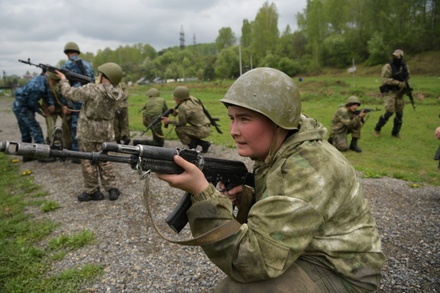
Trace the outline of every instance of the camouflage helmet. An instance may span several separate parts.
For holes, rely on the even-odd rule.
[[[78,45],[74,42],[69,42],[65,44],[64,51],[65,54],[70,51],[77,52],[79,54],[80,54],[80,50]]]
[[[174,91],[173,93],[173,97],[180,100],[185,100],[189,99],[189,89],[185,86],[177,86]]]
[[[159,97],[160,95],[160,93],[158,89],[156,88],[153,88],[149,89],[146,93],[146,95],[149,97]]]
[[[345,105],[348,106],[352,106],[350,105],[357,104],[359,107],[361,104],[359,98],[356,96],[350,96],[347,100]]]
[[[112,62],[108,62],[98,67],[98,71],[106,76],[111,82],[114,86],[117,86],[121,80],[123,72],[121,68],[118,64]]]
[[[393,58],[400,59],[402,59],[404,55],[404,52],[402,50],[398,49],[396,49],[392,54]]]
[[[249,109],[255,111],[264,115],[280,127],[287,130],[298,129],[301,112],[300,92],[297,86],[289,76],[279,70],[263,67],[248,71],[237,79],[228,90],[221,102],[223,102],[226,106],[233,105]]]

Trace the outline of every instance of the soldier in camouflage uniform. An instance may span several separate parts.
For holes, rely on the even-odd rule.
[[[100,72],[99,83],[90,83],[80,87],[72,87],[69,82],[62,73],[58,71],[57,74],[60,79],[61,92],[64,97],[73,101],[82,101],[83,105],[81,109],[78,125],[78,139],[81,151],[86,152],[100,152],[102,143],[114,140],[114,124],[113,126],[115,112],[118,102],[122,99],[123,93],[117,86],[122,77],[122,70],[119,65],[112,63],[107,63],[98,67],[98,71]],[[104,196],[100,190],[99,183],[99,177],[105,190],[108,191],[110,200],[117,200],[120,194],[119,189],[115,188],[115,176],[111,162],[92,162],[88,160],[81,160],[82,170],[85,183],[85,191],[77,197],[79,201],[100,200],[104,199]]]
[[[382,90],[384,97],[385,114],[381,115],[375,127],[375,136],[380,137],[382,127],[386,124],[390,117],[395,113],[395,117],[393,123],[393,128],[391,133],[393,137],[400,138],[399,134],[403,123],[404,96],[406,92],[406,81],[410,78],[408,66],[403,59],[404,52],[401,50],[395,50],[392,54],[392,61],[389,63],[384,65],[381,72],[382,82],[381,92]]]
[[[336,292],[374,292],[380,284],[381,269],[385,261],[377,228],[355,170],[346,158],[325,140],[326,130],[317,120],[301,115],[300,91],[290,77],[277,70],[269,68],[258,68],[247,72],[235,81],[221,101],[226,105],[230,119],[230,133],[236,143],[239,155],[255,160],[253,200],[246,222],[236,224],[236,234],[202,247],[207,256],[228,276],[215,288],[214,292]],[[179,188],[192,194],[192,205],[187,213],[193,237],[197,237],[223,225],[236,221],[233,214],[233,203],[240,204],[242,192],[250,189],[245,186],[238,186],[226,192],[220,192],[224,186],[218,185],[219,190],[207,181],[200,168],[175,155],[175,162],[185,170],[182,174],[157,174],[158,178],[167,181],[171,186]]]
[[[345,104],[341,104],[336,112],[335,112],[331,121],[331,129],[330,133],[329,142],[335,146],[338,150],[342,151],[346,151],[349,149],[359,153],[363,151],[358,147],[357,142],[360,138],[361,134],[361,129],[364,123],[364,117],[368,114],[364,111],[362,111],[357,115],[354,113],[361,104],[358,97],[354,96],[350,96],[347,100]],[[351,133],[352,139],[350,145],[348,145],[347,135]]]
[[[12,106],[13,111],[16,116],[21,134],[21,138],[22,142],[44,144],[44,138],[42,129],[35,117],[35,113],[38,113],[43,116],[47,114],[53,113],[55,109],[53,100],[49,92],[49,87],[45,70],[43,70],[41,74],[33,78],[23,86],[17,89],[14,94],[16,96]],[[42,98],[47,107],[45,113],[42,112],[39,102]],[[31,158],[24,157],[23,162],[34,160]],[[40,159],[41,162],[48,162],[54,160],[44,159]]]
[[[114,123],[115,139],[118,144],[122,142],[127,146],[130,142],[129,118],[128,113],[128,94],[125,82],[120,82],[118,86],[123,93],[123,97],[118,103],[115,115]]]
[[[171,121],[168,117],[164,117],[162,121],[165,124],[172,124],[176,126],[175,130],[177,135],[182,143],[192,149],[194,149],[198,146],[202,146],[202,153],[206,153],[212,143],[201,139],[208,137],[211,132],[210,121],[204,113],[202,106],[197,99],[189,95],[189,89],[184,86],[177,86],[173,93],[174,100],[178,106],[177,116],[178,120]]]
[[[69,59],[63,64],[61,68],[76,73],[90,77],[93,83],[95,80],[93,67],[86,61],[80,58],[79,56],[81,53],[79,47],[76,43],[72,42],[67,42],[64,48],[64,52]],[[79,151],[79,147],[77,137],[77,127],[79,116],[79,112],[82,106],[82,102],[75,102],[68,100],[62,99],[64,105],[63,110],[65,123],[70,126],[69,132],[71,137],[71,145],[66,148],[76,151]],[[79,87],[82,85],[79,81],[72,84],[73,87]],[[73,159],[72,162],[79,163],[78,159]]]
[[[158,117],[168,109],[165,98],[160,97],[160,91],[155,88],[150,88],[146,93],[148,98],[144,106],[141,110],[143,111],[143,126],[147,127]],[[156,146],[163,147],[165,141],[161,123],[157,123],[151,130],[153,139],[151,140],[133,140],[133,144],[135,145],[139,144]]]

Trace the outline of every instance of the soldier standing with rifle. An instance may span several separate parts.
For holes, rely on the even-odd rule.
[[[83,102],[78,123],[78,138],[80,150],[84,152],[100,151],[102,147],[102,143],[114,140],[114,119],[117,103],[122,99],[123,93],[117,86],[121,80],[122,76],[122,70],[120,66],[114,63],[107,63],[98,67],[98,71],[100,72],[99,83],[91,83],[76,88],[71,86],[63,73],[57,71],[57,76],[61,79],[60,84],[62,95],[66,98],[76,102]],[[100,190],[99,177],[104,188],[109,194],[109,200],[117,200],[121,192],[115,186],[115,176],[111,162],[97,162],[93,163],[89,160],[81,160],[82,170],[85,183],[85,191],[78,196],[79,201],[101,200],[105,197]]]
[[[69,59],[62,65],[61,69],[65,69],[69,71],[90,77],[92,83],[95,81],[93,67],[87,61],[83,60],[79,57],[80,53],[81,53],[78,45],[74,42],[67,42],[64,48],[64,52]],[[63,123],[67,123],[70,127],[71,145],[66,148],[77,151],[79,150],[79,147],[77,139],[77,127],[79,116],[79,112],[82,106],[82,102],[74,102],[63,99],[64,105],[63,110],[65,122],[64,120]],[[79,87],[84,84],[80,82],[75,82],[71,84],[74,87]],[[78,159],[73,159],[72,162],[75,163],[80,163]]]
[[[381,134],[381,129],[388,121],[391,116],[395,113],[395,117],[393,123],[392,136],[396,138],[400,138],[400,132],[403,121],[403,111],[405,103],[403,96],[412,90],[409,88],[408,79],[410,79],[408,65],[403,61],[404,52],[398,48],[392,54],[392,61],[389,63],[384,65],[381,72],[382,82],[380,89],[384,97],[385,114],[381,115],[375,127],[375,136],[379,137]]]

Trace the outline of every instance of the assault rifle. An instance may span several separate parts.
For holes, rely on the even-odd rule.
[[[29,57],[27,61],[26,61],[19,59],[18,61],[22,63],[38,67],[42,69],[56,74],[56,71],[59,71],[63,73],[70,82],[79,82],[83,85],[92,82],[92,80],[90,77],[83,75],[64,69],[59,68],[46,64],[40,64],[42,63],[37,64],[31,63],[31,61]]]
[[[415,106],[413,94],[412,95],[413,88],[411,88],[408,82],[408,79],[405,79],[406,92],[405,92],[408,97],[409,97],[411,104],[413,108],[413,110],[415,110]]]
[[[167,117],[171,114],[176,110],[177,110],[179,105],[178,105],[173,108],[171,108],[167,110],[154,119],[140,135],[142,136],[144,134],[149,130],[151,129],[159,123],[161,123],[162,119],[162,117]],[[166,124],[165,127],[166,129],[168,126],[168,124]]]
[[[356,116],[360,114],[362,111],[366,113],[378,111],[380,111],[382,110],[376,107],[375,109],[371,108],[366,108],[354,111],[354,115],[356,115]]]
[[[51,145],[41,144],[12,142],[8,141],[0,141],[0,151],[9,155],[13,155],[37,158],[58,158],[62,160],[69,158],[75,158],[89,160],[93,163],[104,161],[129,164],[133,170],[137,170],[142,178],[147,174],[151,172],[170,174],[180,174],[184,170],[174,162],[173,158],[176,154],[196,165],[201,169],[207,180],[215,185],[219,182],[223,182],[228,190],[236,186],[243,185],[254,186],[253,178],[253,174],[248,172],[247,168],[243,162],[239,161],[205,157],[200,156],[198,151],[189,149],[169,148],[142,145],[132,146],[103,142],[101,152],[84,152],[67,150],[62,148],[62,131],[55,129],[54,136],[58,134],[58,139],[54,140]],[[186,212],[192,205],[189,192],[185,194],[173,211],[166,219],[167,224],[176,232],[178,233],[184,228],[188,221]]]
[[[202,107],[204,114],[206,115],[210,122],[216,129],[219,134],[222,134],[222,132],[220,128],[218,127],[221,126],[217,124],[217,121],[219,121],[219,118],[215,118],[210,115],[210,114],[204,106],[201,100],[199,98],[198,101]]]

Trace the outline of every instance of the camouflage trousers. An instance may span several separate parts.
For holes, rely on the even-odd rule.
[[[347,151],[349,148],[348,135],[351,134],[352,138],[360,139],[361,135],[361,131],[362,125],[356,128],[348,128],[344,127],[341,132],[335,133],[334,133],[332,137],[333,141],[332,143],[338,150],[343,151]]]
[[[121,140],[124,136],[129,137],[130,137],[129,123],[128,108],[122,108],[115,112],[114,124],[115,140]]]
[[[375,131],[380,132],[382,128],[388,121],[391,116],[395,113],[395,117],[393,121],[392,135],[398,135],[401,129],[403,122],[403,111],[405,103],[403,97],[403,93],[399,91],[395,92],[391,91],[385,94],[384,99],[385,113],[379,117],[379,119],[375,127]]]
[[[30,143],[33,142],[35,143],[44,144],[44,138],[41,126],[38,122],[35,117],[35,111],[28,108],[20,102],[14,101],[12,109],[17,119],[19,127],[21,134],[21,138],[22,142]]]
[[[186,145],[190,144],[192,140],[205,138],[209,136],[211,132],[211,129],[209,125],[204,125],[206,126],[176,126],[175,131],[180,140],[182,144]]]
[[[249,292],[256,293],[271,293],[275,292],[284,293],[351,293],[374,292],[374,287],[370,290],[358,287],[350,283],[326,268],[318,266],[302,260],[298,260],[283,274],[276,278],[262,281],[247,283],[239,283],[228,277],[222,280],[214,289],[214,293],[245,293]],[[373,281],[379,285],[379,276]]]
[[[403,93],[399,91],[395,92],[393,91],[389,91],[391,92],[386,93],[384,97],[384,103],[385,111],[388,112],[394,113],[395,112],[402,112],[404,108],[405,104],[404,99],[404,95]]]
[[[85,192],[91,194],[98,190],[100,185],[99,178],[105,191],[107,191],[112,188],[115,188],[115,176],[111,162],[97,162],[92,164],[90,160],[81,160],[82,172],[84,179]],[[80,151],[87,152],[97,152],[101,150],[101,142],[95,142],[81,141],[80,139]]]

